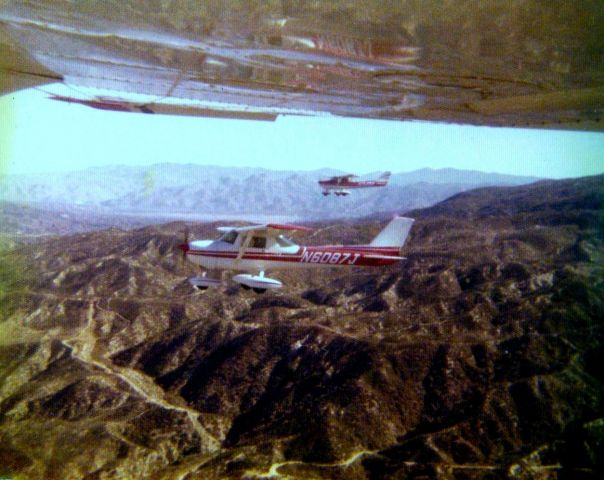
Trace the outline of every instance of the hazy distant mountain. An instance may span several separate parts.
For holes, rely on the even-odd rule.
[[[327,176],[348,173],[331,169],[324,169],[310,172],[292,171],[273,171],[257,168],[240,168],[175,164],[159,164],[148,167],[113,166],[91,168],[76,172],[11,176],[0,187],[0,198],[13,202],[42,204],[46,207],[72,205],[83,205],[118,212],[192,213],[205,215],[244,214],[286,215],[304,219],[365,216],[374,212],[395,211],[430,206],[456,193],[480,186],[515,185],[533,182],[538,178],[449,169],[436,170],[428,169],[394,174],[389,187],[358,191],[346,198],[322,197],[317,180]]]
[[[477,186],[500,185],[512,186],[530,183],[537,181],[539,177],[509,175],[503,174],[483,172],[475,170],[461,170],[450,168],[437,169],[426,168],[413,171],[394,174],[391,178],[392,183],[400,185],[408,185],[423,182],[433,184],[461,184]]]

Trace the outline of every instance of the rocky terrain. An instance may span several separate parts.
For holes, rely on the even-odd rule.
[[[403,253],[409,258],[399,266],[375,270],[283,272],[273,274],[287,285],[280,293],[260,295],[243,291],[228,281],[218,290],[195,294],[185,281],[194,268],[180,264],[175,248],[185,224],[173,223],[130,231],[116,229],[43,239],[4,253],[0,258],[0,477],[37,479],[84,479],[141,478],[166,479],[451,479],[595,479],[604,476],[604,436],[602,319],[604,315],[604,176],[515,187],[483,189],[462,193],[429,209],[411,213],[417,220]],[[315,231],[295,238],[302,243],[366,243],[384,223],[369,220],[315,225]],[[197,239],[215,234],[214,223],[190,226]]]

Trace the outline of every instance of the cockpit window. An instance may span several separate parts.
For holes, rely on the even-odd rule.
[[[264,237],[258,237],[254,236],[252,238],[249,246],[252,248],[262,248],[260,249],[266,248],[266,238]]]
[[[283,235],[277,235],[276,240],[277,244],[281,247],[287,247],[296,245],[294,242],[287,237]]]
[[[219,240],[220,240],[227,243],[234,244],[234,243],[237,238],[237,233],[235,230],[231,230],[223,235]]]

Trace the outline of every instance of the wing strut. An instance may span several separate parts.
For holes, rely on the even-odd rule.
[[[236,261],[240,261],[243,256],[251,240],[252,236],[249,232],[246,232],[244,237],[241,242],[238,254],[235,260]]]

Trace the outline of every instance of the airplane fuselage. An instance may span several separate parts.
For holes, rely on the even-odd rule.
[[[266,272],[275,270],[299,268],[336,267],[377,267],[395,264],[405,259],[399,255],[414,219],[395,217],[378,234],[368,245],[340,245],[300,246],[278,232],[296,230],[311,230],[306,227],[292,225],[272,224],[243,227],[218,227],[223,235],[215,240],[198,240],[178,245],[186,258],[206,270],[231,270],[247,272],[233,276],[233,280],[244,288],[252,289],[258,293],[271,289],[281,288],[282,284],[279,280],[265,276]],[[190,278],[189,282],[197,289],[202,290],[220,285],[221,280],[210,276],[204,271],[202,275]]]
[[[338,196],[346,196],[350,194],[352,189],[360,189],[376,187],[385,187],[389,180],[391,173],[389,172],[384,172],[377,180],[363,180],[365,181],[352,180],[357,177],[354,175],[349,175],[337,176],[327,179],[319,180],[318,182],[322,190],[323,195],[326,196],[332,193]]]
[[[339,183],[336,181],[326,180],[324,181],[319,181],[319,185],[326,190],[356,189],[360,188],[379,187],[383,187],[387,185],[388,181],[344,181]]]
[[[186,254],[188,260],[207,269],[226,269],[242,271],[266,271],[296,268],[304,268],[322,266],[330,267],[349,266],[367,267],[388,265],[396,263],[402,259],[397,248],[360,246],[299,246],[295,251],[287,252],[248,251],[242,255],[237,251],[224,249],[217,245],[210,244],[206,246],[196,248],[193,242]]]

